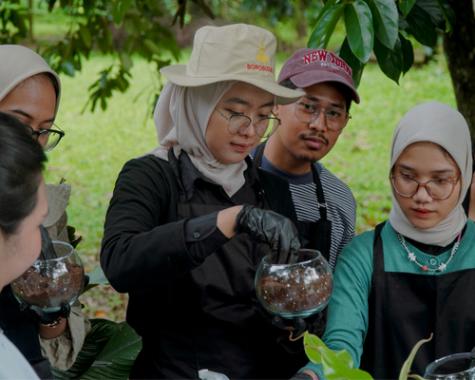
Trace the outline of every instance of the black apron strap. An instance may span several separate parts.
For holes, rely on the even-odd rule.
[[[253,160],[258,168],[261,167],[262,159],[264,150],[265,148],[266,142],[267,141],[263,142],[257,146],[254,153]]]

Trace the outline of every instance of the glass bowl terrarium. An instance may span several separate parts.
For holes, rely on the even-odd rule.
[[[278,264],[272,262],[272,256],[268,255],[263,258],[256,272],[255,283],[257,298],[265,309],[272,314],[285,318],[305,318],[324,309],[328,303],[332,292],[333,280],[331,268],[326,260],[317,250],[302,249],[294,254],[294,262],[290,264]]]
[[[11,284],[12,289],[15,296],[21,303],[40,310],[44,312],[52,312],[59,311],[63,304],[73,304],[81,293],[84,285],[84,269],[79,257],[74,249],[70,244],[60,241],[52,241],[53,247],[56,257],[46,259],[40,258],[33,263],[33,265]]]

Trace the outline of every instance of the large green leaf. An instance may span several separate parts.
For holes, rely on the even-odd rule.
[[[344,13],[345,24],[349,45],[355,55],[362,63],[366,63],[369,59],[374,43],[374,31],[371,11],[367,3],[362,0],[357,0],[345,4]]]
[[[371,10],[375,26],[375,34],[377,39],[384,45],[390,49],[394,47],[397,39],[399,26],[398,25],[399,16],[396,4],[393,0],[367,0]]]
[[[399,38],[401,43],[402,57],[403,58],[402,65],[402,70],[403,74],[404,74],[409,71],[409,70],[412,66],[414,62],[414,53],[412,43],[401,34],[399,34]]]
[[[399,3],[399,7],[403,16],[407,16],[416,2],[416,0],[400,0]]]
[[[61,371],[54,368],[54,377],[60,380],[79,379],[127,379],[131,368],[142,346],[141,339],[129,325],[124,322],[118,323],[103,319],[91,319],[92,327],[90,332],[86,337],[83,347],[78,356],[73,366],[67,371]]]
[[[401,41],[397,40],[394,49],[389,49],[377,40],[375,42],[374,51],[379,65],[384,74],[391,79],[397,83],[399,83],[399,79],[402,72],[403,64],[403,55],[400,42]]]
[[[337,23],[343,12],[344,7],[343,3],[338,3],[334,0],[328,1],[322,9],[317,17],[315,27],[307,43],[308,47],[313,48],[326,48],[329,40],[332,34]]]
[[[349,379],[370,380],[372,379],[371,375],[359,369],[353,368],[353,362],[351,356],[346,350],[334,351],[327,347],[321,339],[315,335],[306,332],[304,335],[304,348],[308,358],[314,363],[322,365],[323,372],[326,380],[345,380]]]
[[[412,9],[410,13],[407,15],[406,20],[408,24],[408,28],[407,31],[415,37],[417,41],[424,45],[431,47],[435,47],[437,40],[437,33],[436,28],[430,15],[423,9],[416,4],[415,4]]]
[[[352,75],[355,86],[359,85],[363,71],[365,65],[355,56],[350,47],[346,37],[343,42],[339,52],[339,56],[352,68]]]

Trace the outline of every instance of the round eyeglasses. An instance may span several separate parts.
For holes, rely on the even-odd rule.
[[[56,124],[52,124],[54,128],[34,130],[32,128],[32,135],[43,147],[43,151],[50,151],[57,146],[59,142],[64,136],[65,132],[60,129]]]
[[[446,178],[434,179],[424,182],[420,182],[410,176],[404,175],[391,175],[390,177],[394,189],[396,193],[405,198],[411,198],[418,192],[420,187],[424,187],[430,197],[435,200],[445,200],[450,197],[460,177],[452,178]]]
[[[218,109],[214,110],[221,116],[228,121],[228,131],[232,134],[244,134],[249,126],[252,124],[254,127],[255,132],[259,137],[263,137],[270,123],[274,122],[275,123],[280,124],[280,119],[274,116],[269,116],[261,117],[256,119],[252,119],[248,116],[240,113],[231,113],[230,117],[223,113]]]
[[[347,120],[351,117],[348,112],[344,111],[340,108],[336,107],[329,107],[325,108],[313,103],[306,102],[302,100],[295,103],[294,113],[296,118],[303,123],[307,124],[311,124],[321,116],[322,112],[325,117],[327,128],[333,131],[341,131],[346,125]]]

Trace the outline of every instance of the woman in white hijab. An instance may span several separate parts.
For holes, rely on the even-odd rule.
[[[0,45],[0,111],[15,117],[31,128],[32,137],[40,143],[45,151],[53,149],[64,135],[63,131],[54,124],[59,105],[61,91],[60,78],[48,65],[43,58],[30,49],[19,45]],[[50,364],[61,369],[66,369],[72,365],[83,344],[85,336],[90,327],[80,310],[80,306],[74,307],[68,318],[63,315],[44,314],[37,316],[29,311],[21,311],[18,303],[14,298],[8,285],[0,294],[0,326],[12,341],[32,364],[40,377],[51,379]],[[65,211],[70,195],[70,186],[66,184],[46,185],[49,208],[48,214],[43,223],[51,239],[69,241],[67,230],[67,220]],[[43,359],[43,353],[47,356],[48,360]]]
[[[101,264],[110,282],[118,291],[129,293],[127,321],[143,338],[143,348],[131,374],[131,378],[198,378],[200,369],[223,373],[232,378],[283,378],[295,372],[306,361],[303,351],[296,355],[287,352],[277,341],[280,334],[256,305],[254,273],[264,253],[263,241],[278,251],[277,260],[286,260],[285,255],[299,247],[297,233],[290,221],[272,210],[285,213],[285,206],[290,203],[290,195],[275,191],[277,197],[270,199],[265,190],[264,178],[259,175],[248,155],[258,143],[274,117],[271,113],[275,102],[293,102],[302,93],[277,85],[273,75],[276,40],[269,31],[250,25],[238,24],[221,27],[202,27],[195,35],[192,53],[188,64],[168,66],[161,71],[169,80],[161,94],[154,114],[160,145],[152,153],[126,163],[117,181],[106,218],[101,255]]]
[[[392,379],[397,378],[402,365],[415,343],[433,334],[433,339],[421,348],[414,361],[413,372],[423,374],[428,363],[445,355],[472,350],[475,340],[475,262],[475,225],[466,216],[461,204],[471,183],[472,173],[472,156],[469,130],[466,122],[460,113],[447,105],[435,102],[427,102],[414,107],[401,120],[394,133],[391,155],[389,180],[391,184],[393,204],[388,221],[377,226],[375,230],[358,235],[344,250],[336,266],[334,293],[330,302],[327,327],[323,339],[328,346],[335,350],[345,349],[351,354],[355,366],[364,369],[376,378]],[[323,380],[322,367],[309,363],[304,372],[313,376],[317,373]]]

